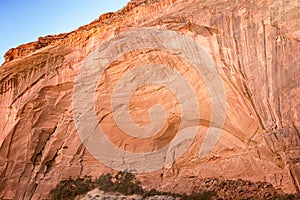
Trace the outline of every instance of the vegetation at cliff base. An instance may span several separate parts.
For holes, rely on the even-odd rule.
[[[148,190],[142,189],[141,182],[137,180],[134,174],[127,172],[120,171],[114,176],[108,173],[101,176],[94,180],[90,176],[86,176],[82,178],[78,177],[77,179],[70,178],[67,180],[63,180],[58,183],[50,192],[51,200],[73,200],[77,195],[81,195],[86,193],[96,188],[106,192],[117,192],[126,195],[131,195],[136,194],[140,195],[144,197],[159,195],[164,195],[176,197],[179,197],[184,200],[201,200],[208,199],[216,195],[216,192],[212,191],[205,191],[201,193],[194,193],[190,195],[182,194],[176,194],[169,192],[164,192],[158,191],[154,189]]]
[[[74,200],[77,195],[83,195],[92,190],[96,188],[100,190],[105,192],[118,193],[126,195],[139,195],[144,198],[159,195],[178,197],[182,200],[204,200],[215,199],[222,200],[223,198],[219,196],[220,194],[213,190],[203,191],[198,193],[186,194],[179,194],[168,192],[162,192],[155,189],[147,190],[142,188],[140,180],[139,182],[133,173],[120,171],[114,177],[109,173],[103,174],[97,178],[93,180],[91,176],[79,177],[75,179],[70,177],[69,179],[60,181],[56,186],[56,187],[51,190],[50,194],[51,200]],[[237,198],[242,199],[252,200],[256,199],[277,200],[300,200],[300,194],[275,194],[267,197],[259,198],[252,194],[251,197],[243,198]],[[228,183],[222,186],[223,189],[231,185]],[[230,199],[236,197],[230,196]]]

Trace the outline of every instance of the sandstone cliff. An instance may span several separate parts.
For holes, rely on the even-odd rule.
[[[151,49],[151,42],[145,44],[146,49],[136,49],[118,57],[105,70],[95,89],[96,95],[95,110],[99,123],[108,138],[117,146],[127,151],[141,152],[159,149],[169,143],[180,128],[181,111],[180,104],[171,91],[156,85],[142,86],[129,98],[129,109],[132,121],[139,125],[146,125],[150,123],[148,109],[157,103],[163,104],[167,111],[167,120],[158,134],[147,139],[126,135],[119,129],[114,117],[110,98],[119,80],[135,67],[152,63],[160,63],[178,71],[189,83],[195,94],[198,106],[193,109],[200,110],[195,137],[187,151],[169,166],[154,171],[137,174],[144,186],[176,192],[188,192],[197,189],[197,180],[210,177],[225,179],[240,179],[270,182],[273,186],[286,192],[300,192],[300,186],[300,32],[300,2],[296,0],[221,1],[217,0],[139,0],[131,2],[120,11],[103,15],[93,22],[70,33],[53,36],[41,37],[38,41],[9,50],[5,56],[5,62],[0,69],[0,199],[39,199],[46,198],[50,191],[63,177],[87,175],[98,176],[103,172],[114,172],[114,170],[97,160],[83,144],[78,134],[81,129],[89,130],[90,127],[77,127],[74,112],[74,88],[90,85],[92,80],[85,82],[75,82],[81,69],[89,66],[87,60],[90,55],[97,56],[98,45],[105,41],[124,41],[131,36],[125,33],[140,33],[144,31],[145,35],[154,29],[184,37],[192,38],[207,54],[216,66],[226,94],[226,114],[220,137],[212,150],[203,157],[199,158],[198,154],[210,126],[214,124],[213,116],[222,118],[212,111],[212,91],[208,89],[209,83],[182,57],[183,51],[171,52],[161,49]],[[80,101],[86,94],[77,95],[79,103],[86,104]],[[188,45],[184,49],[190,50],[194,47]],[[118,109],[122,109],[125,105],[119,105]],[[80,110],[84,114],[90,110]]]

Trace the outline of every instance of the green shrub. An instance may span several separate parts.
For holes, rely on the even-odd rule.
[[[143,190],[141,186],[141,182],[136,179],[135,175],[129,172],[124,172],[120,171],[120,173],[119,171],[115,177],[115,181],[114,184],[113,189],[115,192],[119,192],[126,195],[137,194],[143,194]]]
[[[77,195],[84,194],[91,190],[95,188],[95,184],[90,176],[86,176],[83,178],[78,177],[78,178],[74,180],[73,178],[69,177],[69,179],[60,181],[58,185],[53,189],[52,189],[50,193],[51,197],[51,200],[63,200],[61,199],[68,200],[73,200]]]
[[[110,191],[112,188],[114,184],[112,180],[112,178],[113,178],[111,174],[107,173],[108,174],[103,174],[98,178],[95,180],[96,187],[97,186],[100,190],[105,191]]]
[[[300,198],[300,193],[298,194],[288,194],[278,195],[274,196],[271,200],[299,200]]]
[[[204,191],[200,193],[193,193],[189,195],[185,195],[185,194],[181,196],[182,198],[182,200],[207,200],[212,198],[213,197],[217,197],[217,193],[214,191]]]
[[[78,195],[84,194],[96,188],[98,188],[103,191],[108,192],[118,192],[127,195],[136,194],[140,194],[142,195],[145,191],[142,189],[141,184],[132,173],[119,171],[114,178],[110,173],[103,174],[98,178],[93,181],[90,176],[86,176],[83,178],[79,177],[75,180],[70,177],[68,180],[64,180],[60,181],[58,185],[53,189],[51,190],[50,194],[52,200],[72,200]]]

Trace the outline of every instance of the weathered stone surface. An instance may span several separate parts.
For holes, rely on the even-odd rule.
[[[50,35],[43,37],[39,37],[37,41],[26,44],[21,45],[16,48],[13,48],[7,51],[4,56],[5,60],[5,63],[20,57],[22,57],[31,53],[37,50],[46,46],[50,45],[52,42],[61,40],[65,38],[70,33],[66,34],[62,33],[63,34],[55,35]]]
[[[299,1],[269,1],[261,0],[252,2],[244,1],[237,2],[185,0],[141,0],[129,3],[124,9],[117,12],[104,15],[97,20],[70,33],[21,46],[8,52],[6,56],[6,61],[0,68],[0,193],[1,199],[39,199],[47,197],[50,190],[62,179],[71,176],[90,175],[99,176],[102,172],[115,172],[97,160],[88,152],[78,136],[73,117],[72,97],[75,79],[85,60],[102,41],[121,35],[126,31],[149,27],[175,31],[192,38],[206,51],[216,65],[222,79],[226,93],[226,119],[221,136],[213,150],[203,158],[198,158],[198,152],[211,121],[211,97],[203,78],[196,73],[191,64],[174,53],[160,50],[145,51],[139,50],[121,56],[107,68],[97,87],[95,107],[100,124],[109,139],[118,146],[129,151],[142,152],[160,148],[168,143],[177,132],[181,115],[178,101],[171,91],[155,85],[146,86],[136,91],[130,99],[130,113],[133,121],[139,125],[147,125],[150,121],[148,109],[158,102],[167,108],[168,120],[159,134],[147,140],[126,135],[119,130],[112,115],[110,96],[118,80],[135,66],[147,63],[157,63],[166,65],[178,71],[188,81],[195,91],[200,109],[199,129],[191,146],[171,167],[153,172],[138,174],[144,186],[177,192],[185,192],[193,190],[193,179],[213,177],[224,179],[240,179],[271,182],[273,186],[286,192],[295,192],[300,190],[300,86],[300,22]]]

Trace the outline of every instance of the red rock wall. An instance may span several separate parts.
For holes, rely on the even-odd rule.
[[[111,168],[104,165],[92,156],[82,143],[78,135],[73,116],[72,97],[75,78],[87,58],[98,44],[111,37],[115,37],[130,30],[149,27],[176,31],[195,40],[212,59],[216,65],[222,79],[226,93],[226,120],[218,143],[208,155],[200,159],[198,153],[208,127],[211,123],[211,98],[202,78],[194,76],[195,72],[189,65],[175,54],[159,51],[144,52],[136,51],[121,57],[108,68],[98,86],[96,107],[99,120],[103,116],[102,109],[108,114],[100,124],[107,133],[108,137],[121,148],[130,144],[132,151],[143,151],[138,147],[158,148],[168,143],[178,129],[179,110],[174,110],[165,127],[166,130],[174,126],[167,138],[159,136],[152,138],[154,142],[140,141],[126,137],[117,131],[111,131],[106,125],[116,127],[111,114],[108,94],[112,92],[114,85],[131,66],[152,62],[160,62],[181,72],[195,89],[200,109],[200,117],[198,131],[191,146],[171,167],[139,175],[145,186],[180,192],[193,191],[192,179],[214,177],[225,179],[241,179],[270,182],[275,187],[287,192],[300,192],[300,121],[299,117],[300,105],[300,60],[299,56],[300,44],[299,1],[257,1],[249,3],[248,1],[231,2],[217,1],[179,1],[163,0],[161,1],[135,1],[120,11],[103,15],[97,20],[70,33],[50,39],[23,45],[6,53],[6,61],[0,68],[0,193],[1,199],[37,199],[47,197],[50,190],[63,178],[87,175],[99,176],[102,172],[114,172]],[[151,87],[133,96],[130,103],[133,109],[131,118],[139,124],[149,124],[148,108],[158,100],[168,108],[176,107],[176,103],[172,104],[174,96],[161,88]],[[166,95],[165,100],[160,101],[162,95]]]

